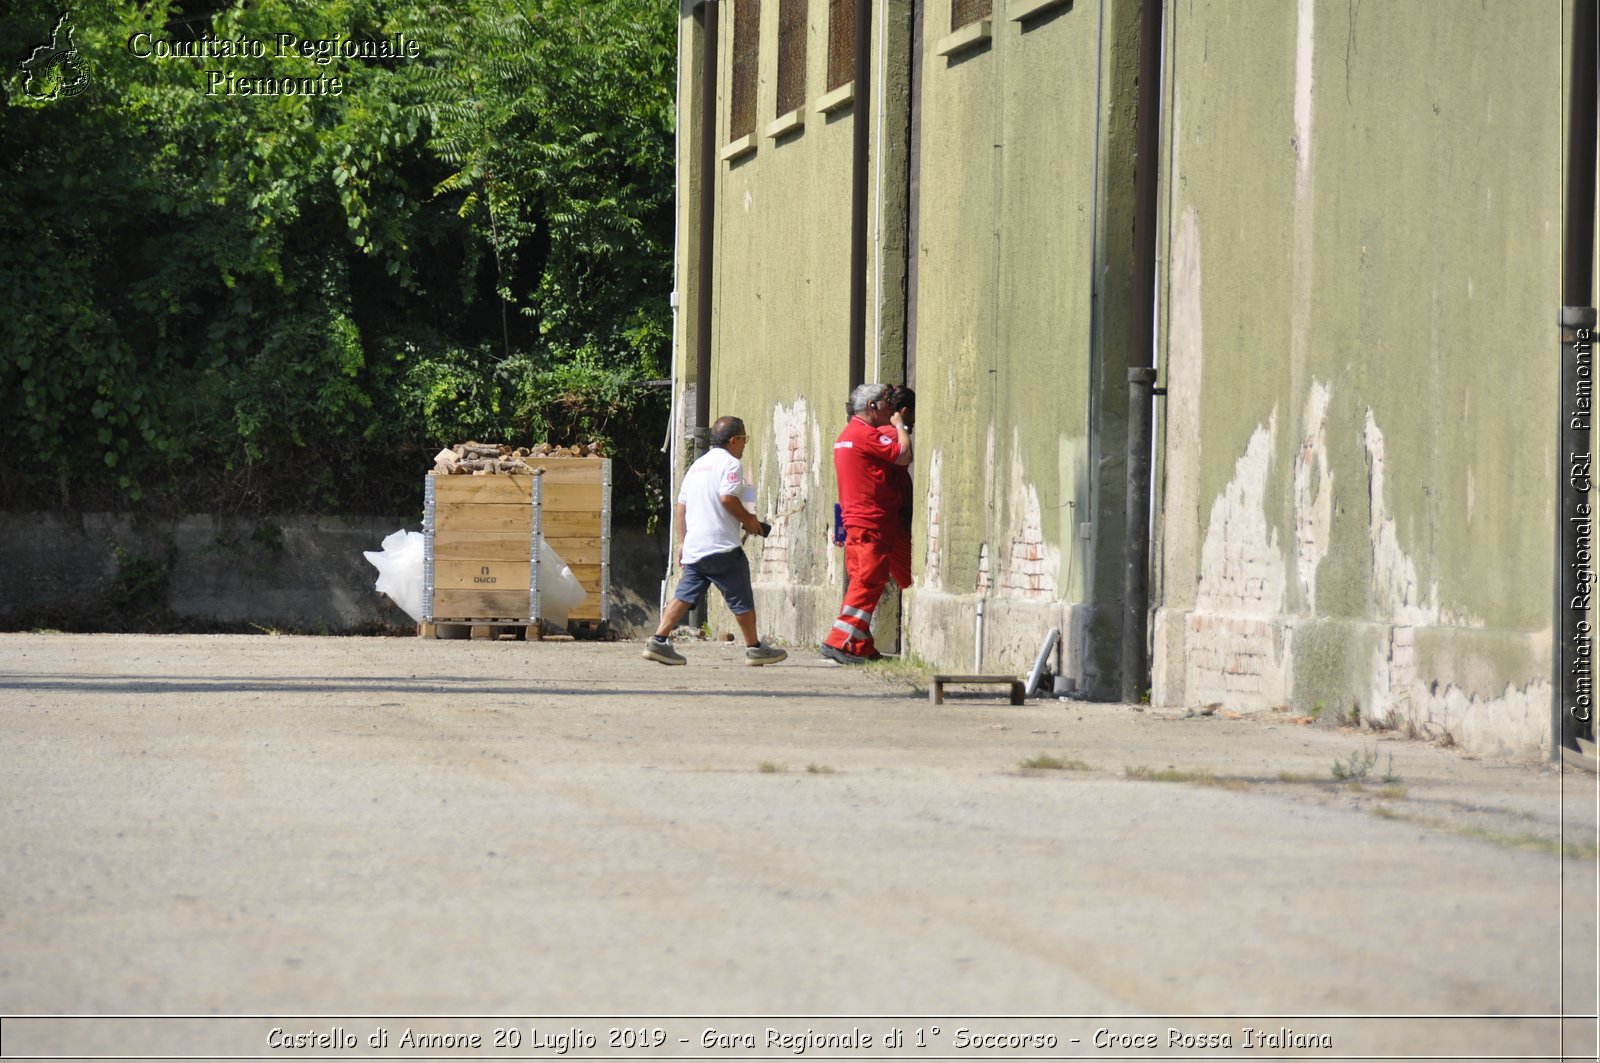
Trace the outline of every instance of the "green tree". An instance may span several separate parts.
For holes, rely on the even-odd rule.
[[[438,445],[469,437],[601,436],[646,480],[653,478],[653,442],[664,430],[665,394],[639,385],[663,368],[669,324],[673,9],[657,0],[580,3],[475,0],[463,6],[415,2],[262,0],[221,6],[91,0],[73,5],[73,38],[91,83],[74,98],[34,100],[14,72],[0,116],[7,179],[0,186],[0,299],[0,391],[19,397],[20,414],[0,426],[0,506],[392,510],[414,506],[418,478]],[[272,47],[282,32],[308,39],[412,37],[421,55],[402,61],[282,54]],[[128,44],[139,32],[179,41],[205,31],[218,39],[267,41],[264,58],[140,58]],[[339,77],[342,94],[232,96],[214,91],[216,71],[235,79]],[[58,9],[26,0],[0,17],[0,39],[14,56],[47,39]]]

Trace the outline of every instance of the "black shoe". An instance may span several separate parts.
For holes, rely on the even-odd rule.
[[[859,655],[852,654],[827,644],[823,644],[820,648],[821,655],[840,664],[849,665],[858,665],[866,663],[867,658]]]

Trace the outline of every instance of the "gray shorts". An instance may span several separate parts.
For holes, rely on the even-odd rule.
[[[699,605],[708,584],[715,584],[726,600],[730,611],[736,615],[743,615],[754,610],[753,591],[748,560],[742,548],[705,557],[684,566],[683,575],[673,597],[694,605]]]

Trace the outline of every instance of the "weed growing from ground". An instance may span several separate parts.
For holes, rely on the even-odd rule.
[[[931,677],[938,669],[913,653],[895,657],[887,657],[868,663],[867,670],[890,684],[909,686],[914,696],[926,696],[932,682]]]
[[[1378,745],[1370,749],[1359,749],[1351,754],[1349,760],[1333,757],[1333,778],[1348,783],[1362,783],[1371,772],[1374,764],[1378,764]],[[1389,770],[1382,775],[1383,783],[1398,783],[1401,777],[1395,774],[1395,754],[1389,753]]]
[[[1125,777],[1145,781],[1185,783],[1204,785],[1221,785],[1221,781],[1212,773],[1203,771],[1183,770],[1172,768],[1158,770],[1143,766],[1125,768]]]
[[[1087,763],[1077,759],[1065,759],[1047,754],[1041,754],[1023,761],[1018,765],[1024,770],[1047,771],[1088,771],[1093,769]]]

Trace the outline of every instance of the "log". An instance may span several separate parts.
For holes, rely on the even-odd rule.
[[[433,474],[438,476],[461,475],[542,475],[547,470],[536,462],[540,457],[571,458],[601,458],[605,456],[603,447],[597,442],[556,445],[545,442],[526,447],[513,447],[509,445],[468,441],[441,450],[434,457]]]

